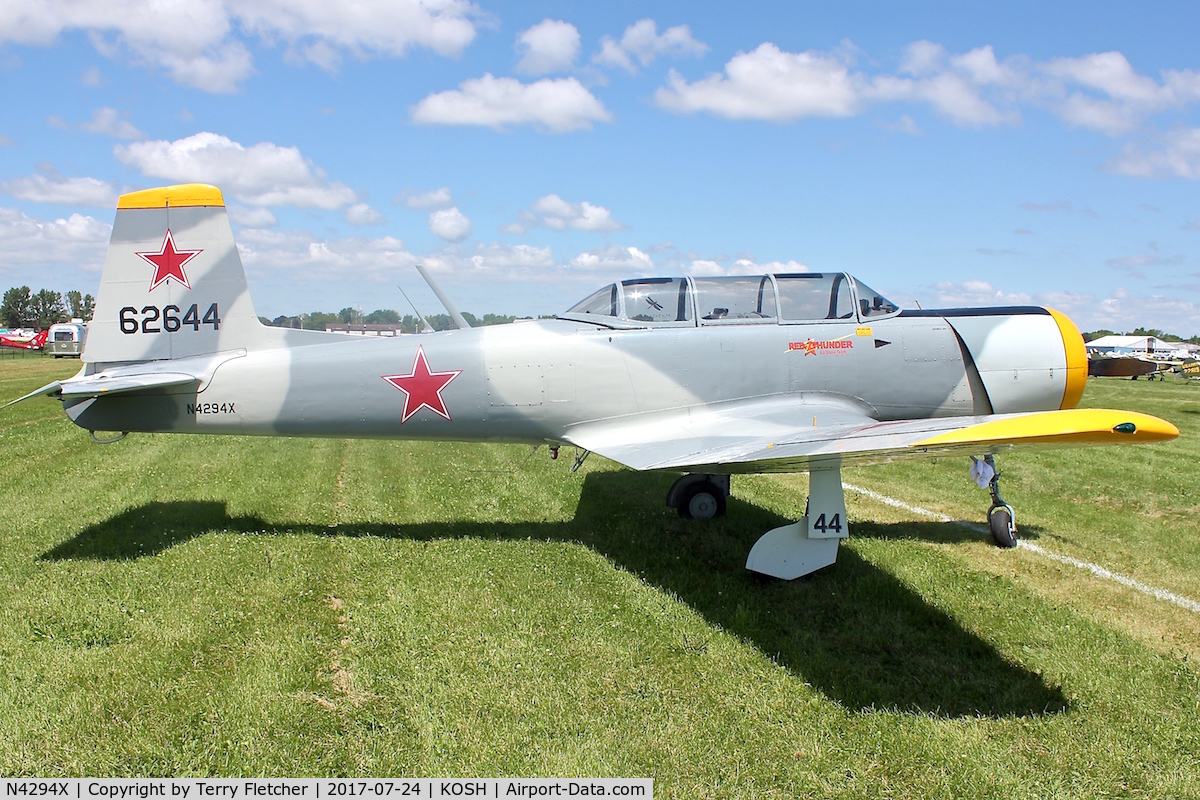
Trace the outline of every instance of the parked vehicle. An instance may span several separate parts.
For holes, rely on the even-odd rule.
[[[87,324],[79,320],[73,320],[69,322],[53,324],[49,329],[49,334],[44,347],[44,352],[53,354],[55,358],[68,357],[80,357],[82,352],[87,332]]]

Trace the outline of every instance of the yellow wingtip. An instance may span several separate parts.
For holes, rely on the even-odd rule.
[[[1178,438],[1179,429],[1168,421],[1141,413],[1107,409],[1074,409],[1035,413],[990,421],[943,433],[915,443],[913,447],[935,447],[999,444],[1056,445],[1101,445],[1162,442]]]

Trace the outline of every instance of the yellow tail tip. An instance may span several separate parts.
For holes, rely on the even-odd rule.
[[[220,189],[209,184],[191,183],[148,189],[125,194],[119,198],[118,209],[144,209],[190,207],[224,207],[225,203]]]

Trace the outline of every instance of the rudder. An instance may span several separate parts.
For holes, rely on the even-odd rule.
[[[250,347],[262,328],[255,312],[220,189],[206,184],[185,184],[129,193],[120,197],[111,239],[82,358],[84,362],[106,364],[183,358]]]

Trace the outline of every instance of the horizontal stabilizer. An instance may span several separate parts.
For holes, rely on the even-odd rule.
[[[147,389],[180,386],[200,382],[200,378],[189,374],[174,372],[160,372],[143,374],[125,375],[112,377],[101,375],[80,380],[63,382],[61,386],[61,392],[64,397],[88,397],[129,392]]]
[[[138,374],[111,376],[103,374],[62,381],[56,381],[5,405],[5,407],[39,396],[53,396],[63,398],[82,398],[131,392],[149,389],[182,386],[199,383],[202,379],[190,374],[175,372],[155,372]]]
[[[55,381],[32,392],[7,403],[0,407],[2,409],[33,398],[43,396],[52,396],[57,394],[61,386],[61,381]]]

